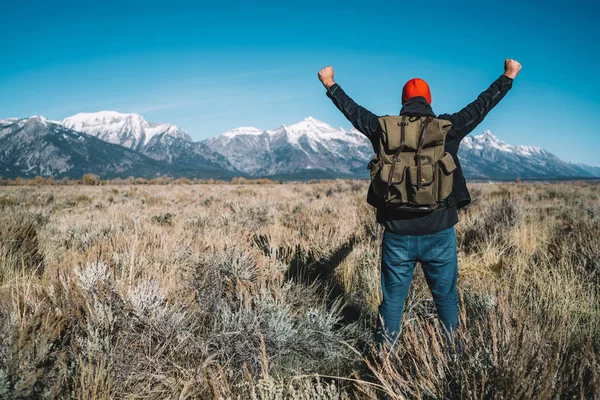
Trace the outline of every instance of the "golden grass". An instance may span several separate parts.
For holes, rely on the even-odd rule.
[[[459,291],[461,295],[460,351],[456,357],[441,336],[432,302],[422,274],[416,270],[398,346],[382,360],[372,353],[373,331],[380,296],[379,275],[381,228],[375,223],[373,210],[365,203],[367,183],[342,180],[309,184],[213,185],[144,185],[0,186],[0,398],[204,398],[305,399],[376,398],[384,393],[390,398],[499,398],[600,397],[600,185],[581,183],[543,184],[516,183],[471,185],[474,200],[456,227],[459,246]]]

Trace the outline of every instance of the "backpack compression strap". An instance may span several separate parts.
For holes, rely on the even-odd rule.
[[[425,121],[421,135],[419,141],[416,155],[417,171],[417,189],[421,189],[422,185],[422,167],[421,156],[425,138],[427,131],[428,126],[432,119],[432,117],[427,117]]]
[[[387,189],[389,192],[389,188],[392,184],[394,172],[397,160],[405,145],[405,126],[409,124],[406,121],[406,116],[402,116],[402,121],[397,124],[401,127],[401,139],[400,146],[392,157],[392,164],[389,172]]]

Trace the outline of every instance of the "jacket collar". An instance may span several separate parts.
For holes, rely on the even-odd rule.
[[[436,117],[431,107],[427,102],[425,98],[421,96],[416,96],[405,102],[400,112],[400,115],[415,116],[421,117],[422,116],[427,116]]]

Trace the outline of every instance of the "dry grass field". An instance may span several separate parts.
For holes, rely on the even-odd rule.
[[[379,262],[382,231],[374,221],[374,212],[365,202],[367,182],[333,181],[309,184],[221,185],[0,186],[0,398],[21,399],[67,398],[86,399],[369,399],[458,398],[499,399],[600,398],[600,184],[582,183],[541,184],[521,183],[471,185],[473,204],[461,214],[457,230],[459,247],[460,341],[462,348],[458,358],[449,358],[422,273],[417,269],[407,304],[401,339],[396,348],[382,359],[374,355],[372,334],[379,297]]]

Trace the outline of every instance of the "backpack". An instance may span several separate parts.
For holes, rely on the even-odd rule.
[[[382,199],[387,207],[414,212],[430,212],[438,208],[443,201],[449,196],[452,190],[453,176],[456,165],[451,155],[444,150],[446,135],[451,127],[451,122],[431,117],[387,116],[379,118],[382,133],[374,144],[377,153],[369,163],[372,187],[376,195]]]

